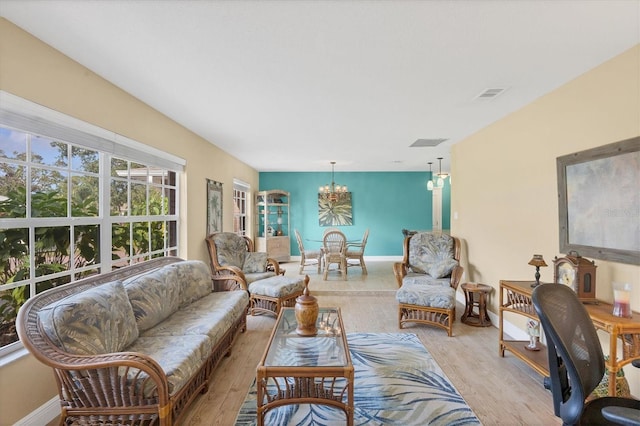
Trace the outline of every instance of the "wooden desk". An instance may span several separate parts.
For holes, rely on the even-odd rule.
[[[633,318],[619,318],[612,314],[613,308],[611,304],[600,301],[599,304],[584,304],[596,328],[609,333],[609,340],[610,348],[608,356],[607,366],[609,373],[609,395],[615,395],[616,373],[625,365],[636,359],[640,359],[640,313],[633,311]],[[518,281],[500,280],[499,342],[499,355],[504,358],[504,351],[508,350],[535,370],[544,376],[549,376],[549,371],[546,346],[541,345],[541,350],[533,352],[524,350],[524,346],[529,342],[522,340],[513,340],[503,332],[504,313],[509,312],[538,320],[531,299],[533,288],[531,287],[532,281]],[[618,340],[622,342],[622,359],[617,358]]]

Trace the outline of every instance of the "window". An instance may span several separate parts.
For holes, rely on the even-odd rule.
[[[12,115],[7,113],[4,102],[0,102],[0,188],[0,289],[0,356],[20,347],[15,332],[15,320],[18,309],[28,298],[43,291],[87,276],[160,256],[177,255],[178,191],[177,183],[181,166],[158,165],[153,156],[131,149],[131,143],[126,148],[127,156],[117,152],[120,145],[99,140],[93,135],[43,120],[32,120],[25,114]],[[46,134],[59,134],[61,127],[68,140]],[[113,148],[108,151],[95,146]]]
[[[240,235],[247,235],[248,197],[250,190],[249,185],[241,181],[234,179],[233,191],[234,205],[234,219],[233,224],[234,228],[234,232]]]

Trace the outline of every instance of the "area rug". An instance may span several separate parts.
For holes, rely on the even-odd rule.
[[[481,425],[479,420],[448,379],[415,334],[403,333],[349,333],[347,337],[355,372],[354,395],[354,425]],[[265,425],[295,425],[300,426],[345,425],[344,411],[324,405],[302,404],[279,407],[268,412],[265,417]],[[256,390],[254,381],[236,419],[236,426],[251,426],[256,424]]]

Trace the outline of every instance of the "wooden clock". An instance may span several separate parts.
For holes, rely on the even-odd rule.
[[[579,300],[585,303],[597,303],[596,294],[596,266],[594,262],[584,258],[575,252],[570,252],[567,256],[559,258],[556,256],[553,261],[554,265],[554,283],[563,284],[569,286],[577,293]]]

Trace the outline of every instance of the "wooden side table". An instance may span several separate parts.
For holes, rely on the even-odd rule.
[[[491,321],[488,315],[486,305],[488,295],[492,291],[492,287],[484,284],[464,283],[461,286],[465,296],[465,311],[461,318],[461,322],[471,326],[484,327],[491,326]],[[478,311],[476,314],[473,307],[477,307]]]

